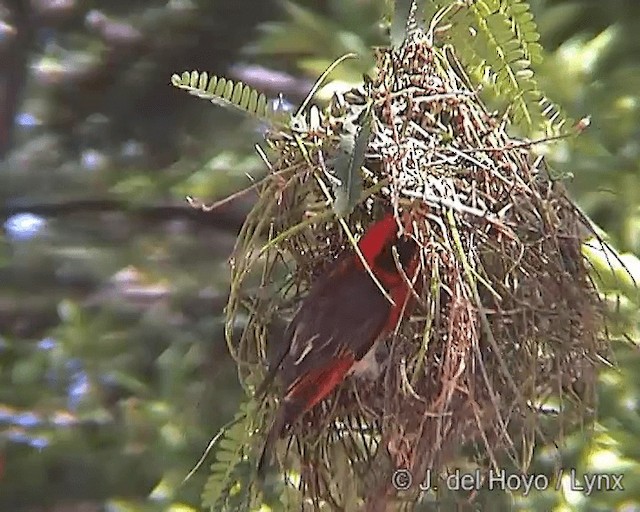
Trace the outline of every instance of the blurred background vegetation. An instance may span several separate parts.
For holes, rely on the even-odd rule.
[[[278,94],[298,106],[316,77],[338,56],[353,51],[366,57],[368,47],[385,43],[383,0],[109,0],[0,0],[0,305],[0,511],[198,511],[207,465],[185,484],[180,484],[220,426],[233,417],[242,394],[222,334],[222,315],[228,283],[227,262],[236,233],[254,198],[249,193],[209,214],[194,209],[184,201],[187,194],[210,202],[244,187],[266,172],[252,147],[261,137],[260,126],[169,87],[171,73],[194,68],[240,79],[276,98]],[[548,157],[554,171],[567,176],[570,192],[621,253],[635,276],[640,271],[640,116],[640,3],[636,0],[532,0],[547,59],[536,70],[547,94],[575,118],[592,115],[592,125],[581,137],[550,146]],[[640,355],[638,349],[622,342],[615,344],[619,369],[602,372],[600,418],[593,437],[585,429],[567,433],[561,465],[584,471],[624,472],[624,492],[595,492],[589,497],[566,486],[559,492],[538,492],[509,499],[512,510],[640,511]],[[640,335],[640,293],[627,289],[618,307],[615,337]],[[372,62],[365,58],[342,65],[318,98],[327,98],[333,88],[358,81]],[[540,446],[535,471],[552,471],[558,450]]]

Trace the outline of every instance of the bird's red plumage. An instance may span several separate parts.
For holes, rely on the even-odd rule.
[[[404,277],[398,272],[391,247],[395,244],[405,271],[410,278],[416,267],[416,243],[409,239],[397,240],[398,225],[393,215],[388,214],[369,228],[358,244],[368,266],[393,300],[393,304],[385,297],[371,277],[357,254],[349,253],[340,258],[328,272],[314,283],[288,327],[285,336],[288,342],[266,382],[277,372],[285,388],[285,392],[266,442],[259,468],[263,466],[264,458],[277,438],[281,436],[286,426],[291,425],[302,415],[328,396],[343,380],[354,364],[365,356],[382,334],[394,328],[400,317],[409,293],[409,287]]]
[[[330,393],[342,380],[355,361],[353,354],[349,354],[331,360],[326,366],[320,367],[312,370],[305,374],[292,386],[287,394],[289,398],[305,404],[300,413],[301,415],[310,410]]]

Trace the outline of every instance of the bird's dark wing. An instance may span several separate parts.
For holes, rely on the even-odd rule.
[[[290,340],[289,348],[281,363],[281,376],[286,389],[290,389],[302,378],[306,376],[312,377],[318,371],[317,380],[327,380],[328,376],[321,373],[329,370],[333,362],[338,363],[349,359],[357,361],[364,357],[378,337],[385,325],[391,306],[365,270],[352,265],[333,274],[332,278],[320,280],[313,287],[289,325],[285,338]]]

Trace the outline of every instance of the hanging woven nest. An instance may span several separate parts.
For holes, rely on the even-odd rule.
[[[462,446],[473,447],[466,457],[482,468],[504,468],[506,463],[526,472],[535,439],[553,441],[560,424],[583,420],[594,411],[595,370],[608,354],[598,297],[580,249],[590,225],[547,172],[543,159],[536,157],[529,144],[508,137],[504,121],[489,114],[454,61],[453,50],[434,48],[423,33],[416,29],[399,49],[379,51],[376,77],[361,89],[335,96],[327,110],[311,109],[300,126],[268,136],[270,176],[259,189],[259,199],[242,229],[233,258],[233,281],[228,311],[228,338],[242,378],[251,387],[261,381],[279,341],[277,325],[290,318],[312,283],[387,208],[412,212],[413,232],[421,247],[415,311],[378,348],[383,372],[375,379],[350,377],[333,394],[297,422],[279,448],[278,459],[282,469],[300,475],[299,489],[313,507],[355,511],[361,503],[345,503],[349,496],[361,496],[368,505],[394,492],[391,475],[399,467],[418,475],[441,471],[458,457]],[[346,198],[341,192],[340,159],[357,150],[366,129],[363,166],[358,172],[360,197]],[[256,429],[264,433],[273,417],[279,394],[269,394],[256,417]],[[556,408],[552,429],[541,412],[542,407]],[[341,222],[334,211],[348,211],[353,210]],[[255,448],[258,453],[263,438],[257,434]],[[233,335],[238,325],[243,326],[241,335]]]

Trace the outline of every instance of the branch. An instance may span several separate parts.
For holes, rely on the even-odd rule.
[[[0,206],[0,221],[4,222],[7,218],[20,213],[30,213],[45,217],[56,218],[76,214],[122,212],[146,221],[165,222],[180,219],[185,219],[203,226],[237,232],[241,227],[253,201],[240,198],[215,210],[215,212],[206,212],[194,208],[186,203],[146,204],[138,204],[116,199],[96,199],[67,200],[63,201],[46,203],[16,203]]]

